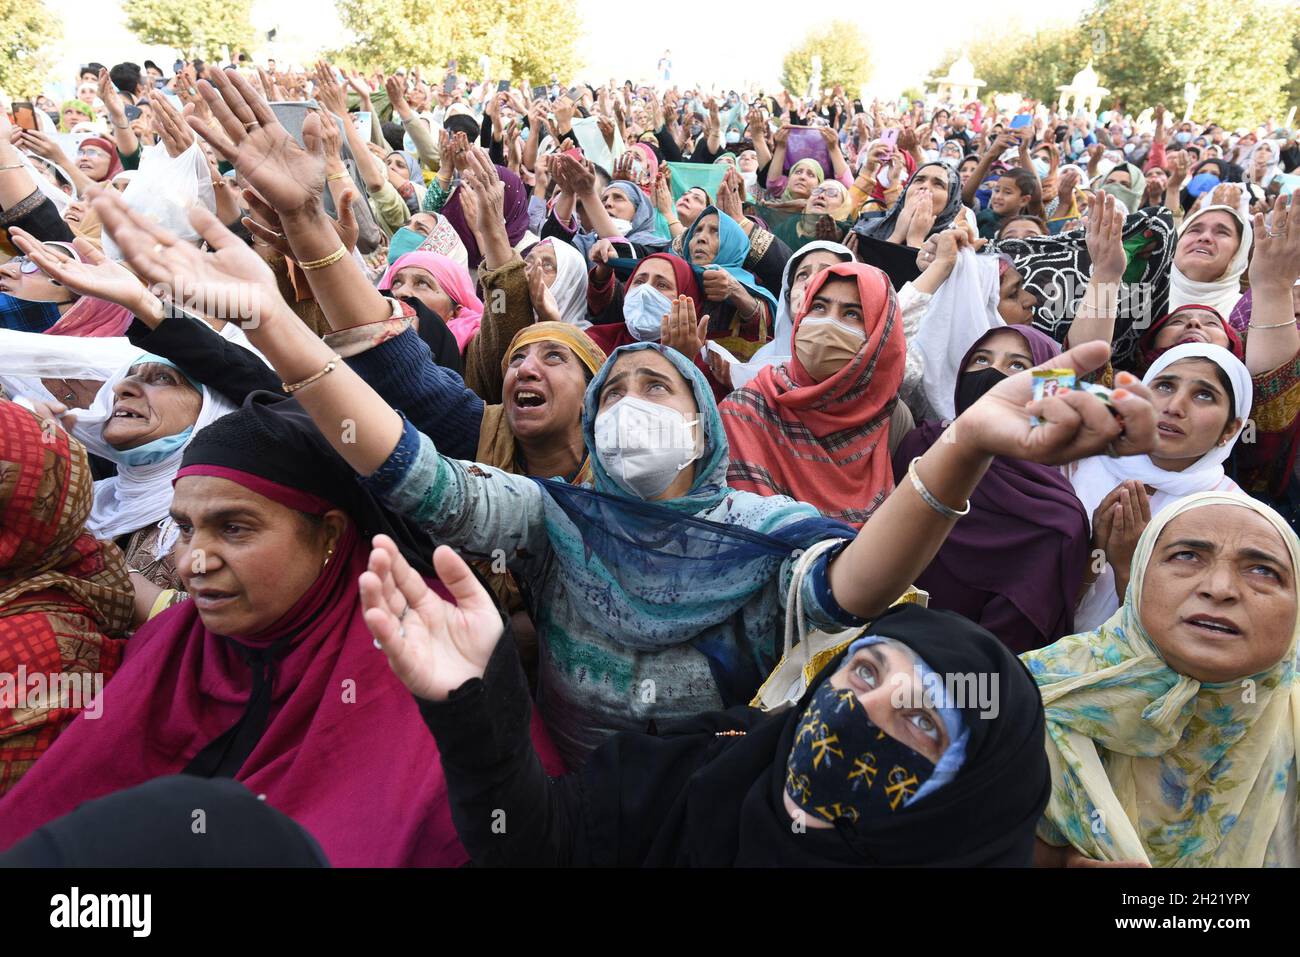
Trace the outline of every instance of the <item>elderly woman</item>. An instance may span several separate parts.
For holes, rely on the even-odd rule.
[[[179,531],[177,558],[191,599],[152,620],[136,633],[122,668],[105,689],[99,720],[74,722],[0,807],[0,848],[87,800],[169,774],[234,779],[309,830],[335,866],[456,866],[467,859],[452,829],[440,761],[415,706],[366,635],[357,581],[366,564],[369,537],[378,532],[401,532],[362,490],[344,463],[330,452],[305,416],[287,403],[250,404],[200,434],[179,470],[170,512]],[[409,533],[401,538],[429,581],[434,571],[420,556],[430,544]],[[540,727],[537,741],[553,772],[561,769]]]
[[[117,672],[132,621],[133,592],[122,555],[114,545],[98,541],[84,528],[92,503],[92,479],[84,448],[60,429],[48,433],[36,415],[11,402],[0,400],[0,569],[0,673],[55,680],[66,678],[79,683],[66,698],[55,692],[57,700],[28,700],[23,707],[11,703],[0,710],[0,796],[12,788],[48,749],[65,726],[102,690],[102,684]],[[29,680],[20,682],[25,689],[35,687]]]
[[[1053,780],[1051,798],[1038,831],[1038,862],[1061,865],[1084,859],[1172,867],[1300,866],[1295,753],[1297,712],[1294,663],[1297,647],[1297,575],[1300,571],[1300,544],[1284,520],[1269,508],[1237,492],[1208,492],[1184,498],[1155,515],[1135,545],[1125,603],[1099,627],[1022,656],[1042,691],[1047,717],[1047,749]]]
[[[179,274],[217,298],[253,281],[266,306],[251,337],[320,426],[323,435],[391,508],[472,557],[498,558],[527,583],[542,645],[540,702],[562,750],[579,765],[609,733],[748,701],[775,662],[775,632],[797,562],[804,562],[798,591],[808,623],[833,630],[875,617],[899,596],[936,550],[992,455],[1002,454],[1059,464],[1113,445],[1121,454],[1145,451],[1154,442],[1152,410],[1144,388],[1136,383],[1116,400],[1125,423],[1124,435],[1098,398],[1078,392],[1031,404],[1029,376],[1017,376],[988,394],[959,419],[963,443],[939,443],[914,465],[910,482],[896,490],[857,535],[803,503],[742,493],[725,485],[728,448],[715,403],[702,373],[677,353],[651,342],[622,347],[586,389],[583,418],[583,442],[592,458],[593,486],[537,481],[442,455],[291,314],[266,267],[204,210],[192,213],[195,226],[227,256],[218,263],[181,244],[159,243],[155,229],[108,192],[94,201],[117,244],[148,281]],[[295,145],[243,77],[217,75],[209,94],[259,118],[252,122],[265,136],[230,122],[212,140],[260,193],[286,204],[308,197],[294,241],[309,250],[337,241],[302,185],[323,177],[320,160]],[[373,292],[354,262],[343,257],[329,267],[331,283],[354,297]],[[1105,347],[1085,344],[1060,357],[1086,373],[1104,362]],[[336,426],[343,416],[357,424],[346,436]],[[802,550],[821,541],[827,544],[806,559]],[[1046,424],[1030,427],[1031,412]]]
[[[9,333],[0,349],[0,377],[10,392],[38,404],[45,417],[63,416],[73,435],[92,453],[115,464],[117,474],[97,481],[87,529],[98,538],[116,541],[126,555],[128,567],[159,588],[174,589],[180,586],[179,572],[170,555],[175,533],[167,521],[173,480],[185,449],[195,435],[234,407],[213,390],[192,380],[168,359],[142,352],[121,339],[80,339]]]

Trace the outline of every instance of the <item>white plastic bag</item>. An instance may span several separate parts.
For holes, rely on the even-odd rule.
[[[132,209],[149,217],[185,241],[198,243],[201,239],[189,222],[188,214],[190,209],[201,206],[215,213],[215,194],[206,157],[197,139],[181,155],[172,158],[161,143],[143,149],[137,174],[131,179],[123,195],[124,200]],[[111,258],[122,259],[121,254],[106,229],[103,235],[104,252]]]

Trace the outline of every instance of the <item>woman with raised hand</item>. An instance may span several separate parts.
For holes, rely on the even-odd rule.
[[[1138,384],[1119,391],[1117,402],[1123,427],[1096,397],[1072,391],[1039,403],[1030,402],[1029,376],[1018,376],[995,389],[958,420],[961,442],[939,443],[914,465],[911,479],[890,496],[856,537],[848,527],[822,519],[810,505],[735,491],[725,484],[728,449],[711,393],[701,372],[674,351],[647,342],[621,348],[587,388],[583,418],[584,442],[592,458],[593,488],[534,481],[443,456],[271,297],[263,267],[208,214],[192,214],[216,254],[201,254],[123,209],[121,221],[105,220],[134,267],[147,278],[176,275],[216,296],[245,281],[267,290],[268,308],[250,335],[337,450],[389,505],[471,556],[502,556],[541,610],[541,708],[564,753],[580,764],[606,734],[748,700],[776,660],[775,632],[798,551],[818,542],[855,539],[808,558],[801,594],[808,620],[818,627],[841,628],[876,616],[895,600],[931,558],[994,454],[1059,463],[1110,448],[1119,455],[1145,451],[1153,441],[1154,418],[1147,391]],[[284,143],[281,167],[311,164],[313,154],[293,144],[260,98],[237,76],[203,89],[224,132],[208,131],[268,194],[279,196],[303,219],[314,215],[309,176],[283,184],[267,149]],[[1106,361],[1104,345],[1080,345],[1058,360],[1087,372]],[[367,284],[341,256],[327,267],[338,286]]]

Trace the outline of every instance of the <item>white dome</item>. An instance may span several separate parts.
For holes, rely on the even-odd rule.
[[[1087,66],[1082,70],[1075,74],[1070,84],[1070,86],[1076,89],[1093,89],[1097,87],[1098,83],[1098,76],[1093,67],[1090,61]]]

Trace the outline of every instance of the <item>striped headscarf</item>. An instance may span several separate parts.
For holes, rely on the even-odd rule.
[[[727,474],[731,487],[765,495],[784,495],[816,506],[825,515],[860,527],[894,487],[888,441],[889,424],[902,380],[906,348],[897,301],[887,276],[877,268],[861,263],[843,263],[828,267],[810,281],[801,311],[793,324],[792,354],[783,364],[766,367],[745,387],[732,393],[720,406],[731,449],[731,464]],[[812,300],[825,283],[838,278],[856,282],[867,336],[857,354],[825,381],[818,382],[804,369],[793,346]]]

